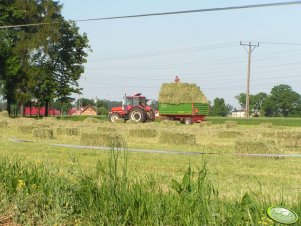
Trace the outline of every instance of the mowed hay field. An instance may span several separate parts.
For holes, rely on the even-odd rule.
[[[270,223],[264,214],[267,207],[271,205],[284,205],[301,214],[301,158],[241,156],[237,154],[301,154],[301,128],[276,126],[270,124],[242,125],[231,122],[216,124],[209,123],[189,125],[183,125],[172,122],[158,122],[141,124],[129,123],[112,124],[106,121],[87,119],[83,121],[65,121],[52,118],[38,120],[25,118],[13,119],[2,117],[0,121],[0,187],[1,193],[0,224],[15,222],[22,224],[60,224],[81,225],[94,224],[187,225],[246,225]],[[55,146],[57,144],[67,144],[83,146],[103,146],[114,147],[115,151]],[[126,149],[164,150],[168,153],[131,152]],[[185,155],[183,153],[209,153],[211,154]]]

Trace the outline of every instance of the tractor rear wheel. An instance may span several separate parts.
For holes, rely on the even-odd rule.
[[[147,118],[149,121],[154,121],[155,119],[155,114],[154,110],[150,109],[152,110],[148,110],[150,111],[146,112]]]
[[[130,119],[136,122],[144,122],[146,121],[146,117],[147,117],[145,112],[142,108],[136,107],[134,108],[132,108],[129,113],[129,119]]]
[[[116,113],[113,113],[109,114],[109,118],[110,122],[114,122],[112,123],[116,122],[116,121],[121,119],[121,118],[120,114],[119,114],[115,112]]]
[[[184,124],[191,125],[189,124],[193,124],[192,118],[190,117],[186,117],[188,118],[184,118]]]

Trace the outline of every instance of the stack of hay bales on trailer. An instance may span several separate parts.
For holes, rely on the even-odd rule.
[[[181,123],[190,124],[194,122],[198,122],[203,121],[205,116],[208,115],[209,109],[208,99],[206,97],[197,85],[193,83],[164,83],[161,87],[158,100],[159,104],[159,113],[161,116],[165,116],[173,120],[180,120]]]

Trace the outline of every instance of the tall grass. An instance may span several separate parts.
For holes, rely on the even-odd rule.
[[[95,171],[89,174],[85,174],[79,170],[76,175],[62,175],[59,168],[47,168],[44,164],[30,163],[25,163],[19,160],[13,160],[7,159],[0,161],[1,209],[0,219],[7,220],[1,224],[15,223],[23,225],[110,225],[260,225],[260,222],[266,221],[265,212],[270,205],[277,204],[285,205],[287,203],[275,201],[272,203],[259,194],[249,192],[243,195],[240,200],[225,200],[219,196],[219,192],[213,186],[208,178],[208,171],[205,163],[195,172],[190,165],[181,180],[172,179],[170,185],[167,190],[162,190],[158,184],[150,177],[147,179],[138,181],[129,179],[127,169],[127,151],[114,148],[110,153],[108,165],[98,162]],[[299,199],[291,208],[300,213],[301,203]]]

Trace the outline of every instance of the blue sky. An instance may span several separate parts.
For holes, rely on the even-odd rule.
[[[84,22],[79,22],[80,31],[87,33],[93,51],[89,55],[85,72],[80,81],[80,86],[84,88],[82,96],[89,98],[97,97],[101,99],[120,100],[125,93],[130,94],[141,92],[151,99],[157,99],[161,84],[165,82],[172,82],[175,75],[179,75],[182,81],[197,83],[211,102],[216,97],[222,97],[231,105],[238,108],[238,103],[234,97],[241,92],[245,92],[246,88],[247,54],[243,47],[239,45],[240,41],[260,42],[260,47],[255,49],[252,56],[251,87],[251,93],[265,92],[269,93],[273,86],[281,83],[291,85],[295,91],[301,93],[301,46],[264,44],[267,42],[301,43],[301,5],[251,9],[152,17],[132,19]],[[124,0],[114,1],[88,0],[63,0],[63,14],[66,19],[83,19],[138,14],[171,11],[233,6],[262,3],[281,2],[276,0],[272,1],[266,0],[225,1],[209,0],[198,1],[162,0],[150,1],[144,0],[128,1]]]

